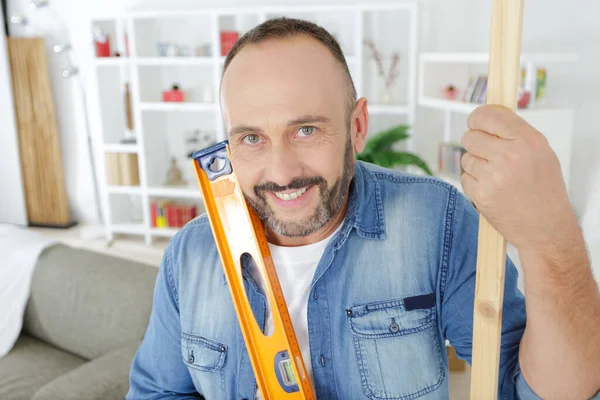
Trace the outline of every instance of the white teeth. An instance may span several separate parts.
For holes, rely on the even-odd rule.
[[[277,197],[285,201],[287,201],[295,199],[299,197],[303,194],[305,193],[308,188],[309,187],[306,187],[292,193],[274,193]]]

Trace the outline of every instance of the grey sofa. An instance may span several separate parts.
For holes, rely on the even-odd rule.
[[[10,353],[0,360],[0,400],[72,400],[100,400],[123,399],[129,387],[129,372],[132,359],[143,338],[151,311],[153,291],[158,269],[154,267],[98,253],[57,244],[46,249],[39,257],[33,278],[31,295],[26,310],[23,329],[17,343]]]

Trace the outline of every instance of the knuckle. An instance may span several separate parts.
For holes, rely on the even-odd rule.
[[[461,164],[464,170],[470,170],[471,165],[472,167],[473,160],[472,155],[471,157],[470,153],[466,153],[462,156],[461,160]]]
[[[547,139],[544,135],[539,132],[534,130],[532,133],[526,136],[526,141],[529,147],[532,151],[536,153],[540,151],[546,147],[550,147]]]
[[[489,105],[478,106],[474,111],[472,111],[468,118],[467,123],[468,127],[472,129],[475,127],[480,127],[484,124],[487,117],[489,113]]]
[[[461,138],[461,143],[463,147],[468,148],[469,148],[473,140],[473,135],[471,130],[467,130],[463,135]]]
[[[477,191],[474,196],[474,200],[481,208],[485,209],[489,209],[494,207],[495,198],[496,198],[495,194],[495,190],[493,190],[490,185],[485,185],[480,187]]]

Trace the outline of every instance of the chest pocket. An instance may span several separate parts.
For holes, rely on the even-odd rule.
[[[225,345],[213,340],[199,336],[182,333],[181,348],[182,358],[189,371],[198,392],[208,399],[225,399],[225,380],[224,367],[227,357],[228,347]]]
[[[414,399],[433,391],[442,383],[445,373],[441,341],[438,337],[435,322],[435,302],[432,295],[418,296],[420,300],[416,302],[402,299],[372,303],[352,307],[346,311],[348,324],[354,341],[358,366],[366,396],[372,399]]]

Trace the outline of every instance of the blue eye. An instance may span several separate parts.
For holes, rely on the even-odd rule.
[[[252,145],[256,144],[260,142],[260,138],[258,135],[254,134],[248,134],[250,135],[246,135],[242,140],[244,143]]]
[[[315,127],[311,126],[304,126],[300,128],[299,132],[300,136],[304,136],[304,137],[312,135],[316,129]]]

